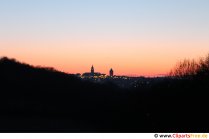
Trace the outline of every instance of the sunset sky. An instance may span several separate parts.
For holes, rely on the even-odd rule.
[[[195,58],[204,57],[209,51],[209,0],[0,0],[0,56],[7,56],[32,65],[52,67],[68,73],[81,73],[90,71],[90,68],[93,64],[96,72],[100,72],[108,74],[110,68],[114,68],[115,74],[120,75],[138,76],[142,75],[149,76],[155,76],[168,73],[173,66],[179,61],[185,58]]]

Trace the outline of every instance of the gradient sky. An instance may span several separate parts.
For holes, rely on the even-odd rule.
[[[50,67],[54,67],[59,70],[70,73],[82,73],[90,70],[91,65],[94,64],[95,70],[107,74],[112,67],[117,75],[139,75],[151,76],[168,73],[173,66],[179,61],[185,58],[198,58],[206,55],[209,51],[209,0],[32,0],[0,0],[0,56],[7,56],[30,64]]]

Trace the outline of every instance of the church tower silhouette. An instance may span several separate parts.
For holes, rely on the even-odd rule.
[[[112,68],[111,67],[109,74],[110,76],[114,76],[114,72]]]
[[[91,70],[91,74],[94,75],[94,68],[92,64]]]

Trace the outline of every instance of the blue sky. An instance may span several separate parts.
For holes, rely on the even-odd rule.
[[[113,59],[118,63],[116,56],[122,59],[129,59],[133,61],[132,65],[124,64],[123,67],[117,67],[122,69],[128,66],[133,70],[134,74],[141,74],[135,71],[143,69],[134,66],[142,63],[134,63],[133,59],[147,59],[143,54],[152,51],[160,54],[152,59],[160,59],[154,63],[168,63],[162,59],[167,59],[166,56],[170,56],[170,64],[174,64],[175,61],[180,59],[201,56],[209,50],[209,0],[32,0],[1,0],[0,3],[0,55],[6,55],[19,58],[24,61],[36,64],[39,62],[29,61],[29,58],[23,50],[26,49],[34,49],[34,55],[43,50],[35,48],[48,47],[54,49],[48,59],[53,59],[50,57],[58,55],[55,51],[60,50],[64,50],[89,51],[87,57],[92,56],[95,49],[99,54],[89,60],[98,58],[102,60],[106,58],[105,54],[97,51],[102,50],[111,56],[109,58]],[[138,51],[140,56],[130,57]],[[171,65],[166,68],[158,72],[163,72],[172,66]],[[123,46],[121,53],[116,52]],[[47,58],[47,54],[43,51],[43,56]],[[15,54],[16,49],[22,50]],[[26,43],[28,48],[22,48]],[[103,65],[97,65],[101,67],[108,63],[103,63]],[[47,61],[41,64],[47,65]],[[69,68],[64,70],[71,72]],[[73,64],[72,62],[72,66],[80,66]],[[117,63],[111,63],[112,66]],[[145,67],[150,69],[150,66]],[[76,59],[80,61],[83,59]],[[52,64],[50,66],[56,66]],[[63,65],[65,68],[67,65]],[[57,66],[59,68],[63,66]],[[70,57],[74,59],[75,57]],[[62,60],[67,60],[63,58]],[[121,69],[121,74],[123,73]]]
[[[35,30],[42,29],[51,30],[68,34],[71,31],[73,36],[78,33],[80,37],[86,32],[91,35],[103,34],[105,33],[109,35],[103,37],[107,37],[113,33],[112,35],[127,34],[134,37],[136,36],[151,35],[157,33],[163,37],[168,37],[167,33],[173,37],[181,36],[182,37],[195,37],[185,33],[199,33],[198,37],[208,37],[209,26],[208,28],[209,20],[209,0],[134,0],[93,0],[33,0],[0,0],[0,9],[1,31],[7,32],[11,30],[16,31],[20,27],[22,31],[34,33]],[[177,30],[182,30],[186,32],[179,34]],[[164,34],[159,34],[159,32],[164,32]]]

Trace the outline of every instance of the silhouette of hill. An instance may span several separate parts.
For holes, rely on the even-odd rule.
[[[114,84],[110,82],[100,84],[82,80],[73,75],[60,72],[52,68],[35,67],[30,65],[18,62],[15,60],[4,57],[0,59],[0,124],[0,132],[95,132],[183,132],[209,132],[208,107],[208,103],[209,81],[201,76],[194,75],[196,78],[172,77],[163,78],[160,82],[148,84],[141,84],[137,87],[124,89],[118,87]]]

